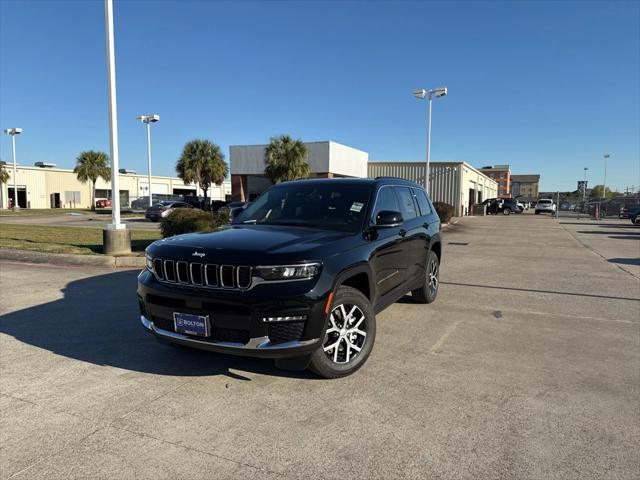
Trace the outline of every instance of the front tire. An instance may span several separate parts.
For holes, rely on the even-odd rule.
[[[511,213],[511,209],[509,208],[505,208],[503,211],[503,215],[509,215]]]
[[[426,265],[427,265],[424,283],[422,287],[411,292],[414,300],[419,303],[429,304],[434,302],[437,296],[439,285],[439,261],[437,256],[433,251],[429,251]]]
[[[327,326],[321,346],[311,356],[310,369],[322,377],[330,379],[348,376],[360,368],[366,361],[373,348],[376,332],[376,323],[375,314],[371,304],[365,295],[357,289],[345,286],[337,288],[331,312],[327,320]]]

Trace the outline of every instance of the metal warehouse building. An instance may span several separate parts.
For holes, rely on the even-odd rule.
[[[434,202],[444,202],[454,206],[457,216],[465,215],[473,204],[480,203],[486,199],[497,197],[498,184],[478,169],[464,162],[430,162],[429,194]],[[368,176],[374,178],[380,176],[390,176],[404,178],[424,186],[426,166],[424,162],[405,162],[373,161],[368,163]]]
[[[29,166],[17,165],[17,175],[18,205],[22,208],[90,208],[91,196],[91,182],[81,183],[72,170],[52,167]],[[119,174],[121,207],[128,208],[135,199],[149,195],[149,185],[148,176],[129,172]],[[183,181],[177,177],[151,176],[151,190],[153,195],[203,195],[202,190],[195,185],[185,185]],[[0,207],[8,208],[9,199],[13,199],[13,169],[11,165],[6,165],[10,178],[7,184],[0,185]],[[225,200],[231,193],[231,181],[225,181],[221,186],[212,185],[207,195],[213,200]],[[111,183],[98,178],[96,185],[96,199],[111,198]]]

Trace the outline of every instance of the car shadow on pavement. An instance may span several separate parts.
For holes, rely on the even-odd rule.
[[[307,371],[295,372],[276,369],[272,360],[230,356],[159,343],[151,334],[146,332],[140,323],[136,292],[138,271],[129,270],[115,272],[81,279],[71,282],[62,290],[63,298],[0,316],[0,332],[11,336],[20,341],[63,356],[98,365],[105,365],[128,370],[162,375],[191,376],[225,375],[238,379],[251,380],[237,372],[237,370],[277,376],[312,379],[319,378]]]
[[[631,265],[635,265],[640,266],[640,258],[611,258],[606,261],[616,264]]]
[[[597,231],[593,230],[595,231],[578,231],[575,233],[582,234],[605,235],[615,235],[636,236],[640,236],[640,231]]]

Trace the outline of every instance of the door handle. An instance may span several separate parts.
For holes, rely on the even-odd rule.
[[[430,225],[430,223],[426,222],[422,224],[423,228],[428,229],[429,229]]]
[[[407,230],[403,229],[400,229],[399,234],[401,237],[405,237],[407,233]]]

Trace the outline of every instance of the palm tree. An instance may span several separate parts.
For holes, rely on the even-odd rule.
[[[275,183],[292,180],[308,176],[310,168],[307,159],[307,148],[301,140],[295,140],[287,134],[270,138],[270,144],[266,147],[265,154],[265,174]]]
[[[10,176],[8,171],[4,163],[0,163],[0,186],[3,185],[7,184]]]
[[[183,151],[177,163],[176,168],[178,175],[186,184],[195,183],[200,186],[204,193],[204,204],[207,205],[207,192],[212,184],[221,185],[228,174],[228,166],[224,159],[224,155],[219,146],[208,140],[195,139],[185,144]]]
[[[74,173],[76,173],[78,180],[83,183],[91,181],[92,185],[91,196],[91,209],[95,211],[95,187],[97,179],[101,178],[106,181],[110,181],[111,171],[108,165],[108,157],[106,153],[90,150],[81,152],[77,158],[77,163],[74,169]],[[112,192],[112,196],[117,193]]]

